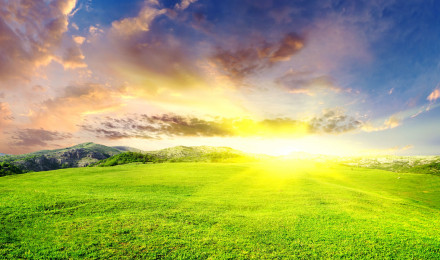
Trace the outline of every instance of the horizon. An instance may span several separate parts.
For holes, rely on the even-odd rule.
[[[317,156],[332,157],[344,158],[357,157],[366,157],[364,158],[373,157],[415,157],[419,156],[424,157],[433,157],[440,156],[439,154],[423,155],[413,155],[401,156],[394,154],[389,153],[377,154],[349,155],[337,155],[333,154],[313,153],[301,151],[292,151],[288,153],[284,154],[257,153],[249,151],[242,150],[227,146],[220,146],[198,145],[178,145],[166,147],[158,149],[142,149],[138,147],[129,146],[121,145],[109,146],[91,141],[64,147],[60,147],[52,149],[43,149],[21,154],[12,154],[0,153],[6,155],[15,156],[44,151],[49,151],[60,150],[88,144],[102,145],[111,148],[123,147],[136,149],[142,152],[151,152],[166,149],[170,149],[178,147],[196,148],[201,147],[225,148],[229,148],[238,151],[246,153],[244,154],[263,155],[273,157],[287,157],[300,154],[311,157]],[[303,157],[299,159],[304,159]]]
[[[440,47],[432,43],[438,42],[440,33],[440,2],[350,1],[319,0],[302,2],[264,0],[260,1],[142,0],[129,1],[113,0],[62,0],[8,1],[0,0],[0,35],[0,153],[17,154],[68,147],[89,141],[109,146],[126,146],[154,150],[177,146],[223,146],[249,153],[283,155],[300,152],[336,156],[435,156],[440,154],[440,102]]]

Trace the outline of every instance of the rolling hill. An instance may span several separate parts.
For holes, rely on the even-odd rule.
[[[81,167],[87,166],[100,160],[105,159],[119,153],[124,152],[115,148],[109,147],[102,145],[89,142],[62,149],[50,150],[44,150],[26,154],[18,155],[7,155],[0,157],[0,162],[6,162],[11,163],[18,167],[24,171],[44,171],[64,168]]]
[[[108,147],[106,146],[89,142],[66,148],[53,150],[43,150],[27,154],[17,155],[7,155],[0,157],[0,162],[6,162],[15,165],[24,172],[35,171],[35,172],[53,170],[64,168],[70,168],[92,166],[111,166],[129,163],[138,162],[144,163],[151,162],[210,162],[255,161],[270,157],[263,155],[249,154],[227,147],[194,146],[196,147],[178,146],[155,151],[143,151],[135,148],[123,146]]]
[[[401,172],[424,173],[429,174],[440,175],[440,156],[368,156],[366,157],[353,157],[343,158],[341,161],[344,165],[374,169],[379,169],[396,172]]]
[[[248,154],[241,151],[226,147],[196,146],[191,147],[183,146],[177,146],[156,151],[151,151],[139,153],[140,152],[127,152],[118,154],[106,159],[97,162],[91,165],[94,166],[113,166],[136,162],[143,163],[184,162],[221,162],[256,161],[270,156],[252,154]]]

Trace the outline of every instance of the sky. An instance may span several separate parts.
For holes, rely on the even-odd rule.
[[[281,155],[296,152],[338,155],[440,155],[440,26],[440,2],[433,0],[417,1],[370,0],[366,1],[322,0],[98,0],[0,0],[0,153],[19,154],[45,149],[54,149],[91,141],[109,146],[124,145],[146,150],[154,150],[178,145],[195,146],[202,145],[227,146],[249,152]]]

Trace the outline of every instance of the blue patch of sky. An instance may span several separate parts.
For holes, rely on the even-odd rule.
[[[81,31],[87,31],[91,25],[95,26],[98,24],[105,27],[110,26],[112,22],[118,20],[129,17],[133,17],[137,16],[143,5],[145,1],[141,0],[132,0],[128,1],[114,0],[82,0],[78,2],[77,6],[82,8],[72,17],[71,21],[78,25]]]

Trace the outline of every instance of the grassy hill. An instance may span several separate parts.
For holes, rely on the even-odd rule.
[[[150,162],[222,162],[253,161],[269,158],[270,156],[249,154],[227,147],[221,147],[199,146],[194,147],[178,146],[155,151],[150,151],[146,152],[132,147],[120,146],[110,147],[90,142],[66,148],[53,150],[43,150],[27,154],[19,155],[7,155],[0,157],[0,162],[6,162],[16,166],[23,172],[36,171],[44,171],[65,168],[69,168],[89,166],[111,166],[135,162],[145,163]]]
[[[373,169],[379,169],[396,172],[407,172],[429,174],[440,175],[440,156],[372,156],[368,157],[352,157],[346,158],[341,160],[343,164],[351,166],[362,167]]]
[[[24,171],[44,171],[64,168],[79,167],[83,167],[122,152],[122,151],[115,148],[109,147],[102,145],[89,142],[66,148],[53,150],[44,150],[22,155],[6,155],[0,157],[0,162],[8,162],[18,167]]]
[[[184,163],[134,164],[111,167],[75,168],[0,177],[0,258],[34,258],[54,259],[77,258],[204,259],[284,259],[288,258],[411,259],[438,259],[440,255],[439,219],[440,207],[440,177],[426,174],[398,173],[380,170],[350,167],[310,161],[285,161],[268,163]]]
[[[106,159],[97,162],[91,165],[94,166],[113,166],[136,162],[142,163],[175,162],[224,162],[253,161],[260,160],[264,158],[269,158],[269,156],[248,154],[228,147],[221,147],[199,146],[190,147],[182,146],[175,146],[177,147],[168,148],[156,151],[142,152],[126,152],[118,154]]]
[[[120,151],[125,152],[136,152],[141,153],[145,151],[136,148],[125,146],[114,146],[111,148],[114,148]]]

